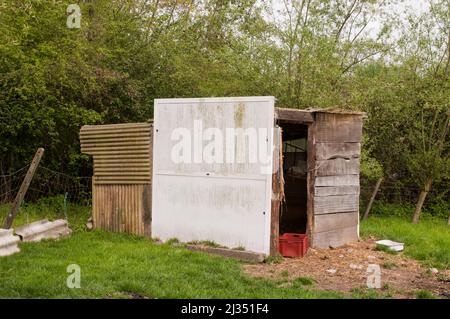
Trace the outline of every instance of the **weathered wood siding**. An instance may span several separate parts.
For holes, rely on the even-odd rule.
[[[362,114],[347,114],[319,112],[315,114],[314,130],[309,130],[314,133],[311,151],[314,155],[314,160],[309,167],[314,169],[310,172],[312,188],[310,192],[311,210],[313,210],[310,233],[312,246],[320,248],[334,247],[358,240],[359,236],[359,182],[360,160],[360,145],[362,133]]]
[[[121,232],[150,236],[151,232],[151,210],[152,142],[153,127],[152,123],[133,123],[131,124],[123,124],[83,126],[80,132],[81,148],[82,152],[93,156],[94,168],[94,174],[92,182],[93,196],[93,219],[94,227],[110,231]]]
[[[105,230],[115,232],[124,232],[133,234],[150,236],[151,216],[151,184],[145,184],[109,185],[103,184],[93,186],[93,210],[92,214],[94,227]]]

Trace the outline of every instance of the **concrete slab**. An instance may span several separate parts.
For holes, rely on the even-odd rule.
[[[14,235],[14,233],[13,229],[0,229],[0,257],[12,255],[12,254],[20,252],[20,247],[19,249],[18,244],[20,241],[20,237]]]
[[[16,228],[15,233],[17,235],[25,242],[37,242],[43,239],[57,239],[63,237],[69,236],[72,232],[68,227],[67,221],[62,219],[51,222],[46,219],[40,220],[27,225]]]
[[[262,262],[266,259],[264,254],[247,251],[235,250],[227,248],[219,248],[197,245],[186,245],[187,249],[194,251],[199,251],[222,256],[227,257],[233,258],[246,261],[255,262]]]

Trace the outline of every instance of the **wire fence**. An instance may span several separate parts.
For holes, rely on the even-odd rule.
[[[33,203],[38,201],[43,198],[59,196],[64,197],[64,202],[68,202],[83,206],[91,206],[92,196],[92,178],[89,176],[81,177],[68,175],[51,169],[42,165],[38,167],[26,194],[24,200],[25,203]],[[376,201],[381,201],[390,203],[415,204],[420,192],[420,187],[415,185],[406,185],[402,182],[397,180],[383,180],[376,197]],[[14,172],[0,176],[0,204],[10,203],[13,202],[16,195],[27,172],[29,165],[27,165]],[[362,177],[361,181],[360,194],[361,208],[365,207],[371,196],[376,182],[367,180]],[[433,196],[433,192],[429,194]]]
[[[87,206],[91,205],[91,177],[76,177],[52,170],[44,166],[39,166],[35,173],[24,199],[24,202],[35,202],[44,197],[51,197],[61,195],[65,197],[65,200],[82,205]],[[15,197],[21,186],[23,179],[27,173],[28,165],[13,173],[5,175],[0,175],[0,204],[13,202]]]
[[[12,201],[20,187],[23,180],[27,172],[29,165],[28,165],[12,173],[5,175],[0,175],[0,203],[4,203]]]
[[[413,185],[406,185],[398,181],[388,180],[382,182],[375,199],[391,203],[414,203],[416,202],[420,192],[420,187]],[[369,200],[375,187],[376,181],[370,181],[361,179],[360,194],[361,201],[364,203]]]

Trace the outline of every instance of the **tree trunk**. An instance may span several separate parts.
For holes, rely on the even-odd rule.
[[[427,178],[427,179],[422,190],[421,191],[417,202],[412,221],[414,224],[418,223],[423,205],[425,201],[427,195],[431,188],[432,182],[432,178]]]
[[[367,207],[363,217],[363,220],[365,220],[367,219],[371,209],[376,196],[379,190],[381,183],[383,179],[384,178],[379,178],[374,189]]]

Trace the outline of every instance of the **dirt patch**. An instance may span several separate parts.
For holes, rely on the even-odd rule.
[[[125,291],[121,291],[119,292],[115,292],[107,297],[112,298],[116,298],[133,299],[149,299],[149,298],[145,296],[135,292]]]
[[[376,250],[375,239],[370,239],[334,249],[310,249],[304,258],[283,258],[280,263],[244,265],[244,271],[252,276],[261,277],[290,282],[300,277],[309,277],[314,279],[315,283],[314,287],[323,290],[333,290],[349,294],[359,290],[367,289],[367,271],[369,264],[379,265],[381,270],[381,288],[376,291],[381,295],[397,298],[414,298],[417,291],[424,290],[431,292],[438,298],[450,298],[450,270],[441,270],[436,274],[416,261],[406,257],[401,252],[395,255]]]

